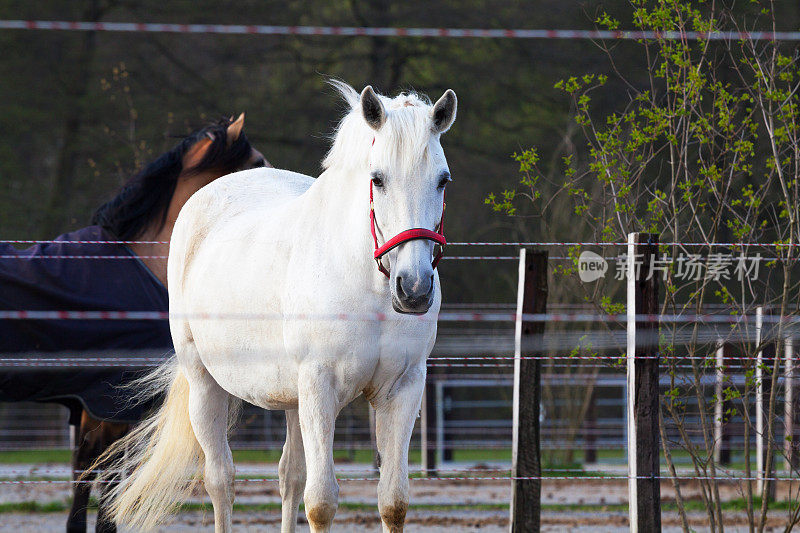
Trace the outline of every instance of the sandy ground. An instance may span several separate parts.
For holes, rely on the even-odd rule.
[[[508,531],[508,511],[418,511],[412,510],[407,519],[405,531],[409,533],[440,533],[457,531],[468,533],[504,533]],[[545,512],[542,516],[542,531],[550,533],[561,532],[575,532],[620,533],[628,531],[627,518],[619,513],[588,513],[584,512],[554,513]],[[39,514],[30,515],[15,513],[3,514],[0,532],[6,533],[63,531],[67,516],[61,513]],[[256,532],[280,532],[280,515],[279,511],[259,512],[237,512],[234,521],[234,533]],[[376,514],[363,511],[339,511],[332,532],[339,533],[358,531],[377,532],[382,530]],[[213,532],[212,516],[208,513],[192,512],[181,514],[169,525],[156,530],[166,533]],[[726,531],[743,532],[747,530],[744,515],[739,512],[726,516]],[[666,515],[662,517],[664,533],[681,532],[678,517]],[[689,526],[698,531],[708,530],[707,523],[701,514],[691,513]],[[771,532],[784,531],[776,519],[767,530]],[[301,516],[298,532],[307,532],[308,527]],[[94,514],[89,515],[89,531],[93,531]]]
[[[406,531],[411,533],[455,531],[493,533],[508,530],[508,510],[469,509],[481,504],[509,504],[510,482],[501,480],[411,480],[411,505],[458,505],[459,509],[437,510],[412,507],[407,518]],[[627,513],[623,511],[607,511],[601,506],[624,504],[627,500],[627,485],[625,480],[576,479],[572,480],[544,480],[542,484],[542,504],[596,505],[598,510],[586,511],[566,510],[562,512],[547,510],[542,515],[542,530],[550,532],[573,531],[621,532],[628,530]],[[365,531],[380,531],[375,481],[342,480],[340,484],[340,501],[376,507],[356,510],[341,509],[337,514],[334,532]],[[0,502],[68,502],[70,498],[69,485],[64,483],[48,484],[0,484]],[[18,513],[0,513],[0,532],[28,532],[63,531],[67,512],[30,514]],[[273,481],[238,481],[236,488],[236,502],[242,504],[280,503],[277,483]],[[280,515],[279,510],[236,510],[234,531],[279,531]],[[213,514],[198,512],[181,512],[170,525],[160,530],[166,532],[213,531]],[[11,465],[0,468],[0,477],[10,479],[15,471],[30,469],[24,475],[49,476],[67,475],[68,471],[63,465],[37,466]],[[273,476],[274,465],[242,465],[237,467],[238,475]],[[746,531],[746,515],[737,512],[725,514],[726,531]],[[665,512],[662,516],[664,531],[681,531],[677,514]],[[700,499],[700,486],[694,482],[683,484],[682,493],[685,499]],[[692,513],[690,526],[699,531],[709,529],[704,513]],[[735,484],[721,486],[721,495],[724,499],[741,498],[740,487]],[[770,530],[782,531],[786,512],[777,511],[771,514]],[[339,475],[372,476],[363,466],[339,469]],[[661,488],[664,501],[674,499],[674,488],[670,482],[663,482]],[[470,472],[469,476],[508,475],[488,469],[484,472]],[[197,502],[208,501],[201,488],[193,500]],[[789,491],[787,485],[778,487],[779,496]],[[299,531],[309,531],[302,516]],[[90,525],[95,516],[90,512]]]

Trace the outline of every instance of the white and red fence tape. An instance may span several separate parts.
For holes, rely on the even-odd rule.
[[[507,39],[574,40],[637,40],[646,39],[730,41],[743,40],[766,41],[800,41],[800,31],[774,31],[728,32],[609,30],[451,28],[418,27],[414,28],[390,27],[274,25],[206,24],[120,22],[58,21],[32,20],[0,20],[0,29],[17,30],[92,31],[108,32],[249,35],[346,36],[392,37],[415,38],[462,38]]]
[[[395,320],[394,316],[383,313],[301,313],[294,314],[272,313],[174,313],[158,311],[112,311],[100,310],[94,311],[50,310],[0,310],[0,320],[159,320],[176,319],[199,320],[277,320],[362,321],[381,322]],[[506,312],[450,312],[445,311],[435,317],[404,315],[404,319],[409,320],[451,322],[515,322],[518,318],[527,322],[556,322],[611,323],[624,324],[628,319],[628,314],[560,313],[549,313],[519,314]],[[756,315],[694,314],[639,314],[634,317],[637,322],[686,323],[711,323],[734,324],[756,320]],[[794,324],[800,322],[800,315],[763,315],[761,321],[767,323],[775,323]]]
[[[728,476],[688,476],[684,475],[672,476],[667,475],[657,476],[590,475],[576,475],[572,476],[408,476],[412,481],[503,481],[536,480],[547,481],[552,480],[625,481],[633,479],[685,480],[704,480],[724,482],[769,480],[795,482],[798,478],[790,476],[782,477]],[[0,484],[15,485],[58,484],[91,483],[98,483],[91,480],[77,481],[58,479],[49,479],[45,480],[0,480]],[[237,478],[235,483],[250,483],[279,482],[277,477]],[[336,479],[340,482],[350,482],[354,481],[369,482],[377,482],[381,479],[377,477],[353,477],[343,476]],[[114,481],[107,480],[100,483],[110,483]]]
[[[500,242],[476,241],[474,242],[448,242],[446,246],[510,246],[515,247],[538,246],[544,247],[565,246],[629,246],[627,242],[570,241],[520,241]],[[169,244],[171,241],[121,240],[36,240],[14,239],[0,239],[0,244],[94,244],[105,245],[160,244]],[[800,247],[800,243],[778,243],[774,242],[766,243],[738,242],[661,242],[658,246],[712,247]]]

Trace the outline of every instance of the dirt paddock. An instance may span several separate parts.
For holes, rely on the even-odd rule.
[[[498,533],[508,531],[508,510],[484,511],[456,510],[434,511],[412,509],[407,519],[405,531],[409,533],[440,533],[456,531],[471,533]],[[542,516],[542,532],[577,532],[620,533],[628,531],[627,515],[621,512],[546,512]],[[67,513],[38,513],[34,514],[8,513],[1,516],[0,532],[6,533],[63,531]],[[256,531],[271,532],[280,532],[280,514],[279,510],[261,511],[239,511],[235,513],[234,532],[241,533]],[[381,528],[377,512],[339,510],[332,531],[338,533],[357,531],[370,531],[379,532]],[[156,530],[164,533],[213,532],[213,518],[209,512],[182,512],[168,525]],[[726,515],[726,531],[747,531],[745,514],[739,512]],[[678,516],[664,513],[662,519],[665,532],[680,532],[681,528]],[[690,513],[690,527],[698,531],[707,530],[707,521],[701,513]],[[768,531],[783,531],[780,520],[772,519]],[[305,520],[300,516],[298,531],[309,531]],[[94,513],[90,513],[89,531],[93,531]]]
[[[410,533],[455,531],[491,533],[508,531],[509,482],[494,480],[411,480],[411,508],[408,513],[406,531]],[[625,480],[544,480],[542,486],[542,530],[550,532],[572,531],[621,532],[628,530],[627,510],[623,507],[627,500],[627,486]],[[241,507],[234,511],[234,530],[238,532],[262,531],[271,532],[280,530],[279,496],[277,483],[241,481],[237,483],[236,501]],[[376,504],[376,483],[369,481],[343,481],[339,484],[341,507],[337,514],[333,532],[381,531]],[[22,484],[18,485],[0,485],[0,502],[7,504],[29,502],[44,504],[55,502],[69,503],[70,492],[67,484]],[[0,513],[0,532],[14,532],[62,531],[66,520],[66,511],[30,513],[15,512]],[[172,522],[158,530],[166,532],[213,531],[213,515],[210,511],[193,510],[179,513]],[[732,511],[723,513],[727,531],[745,531],[747,523],[745,512]],[[662,513],[664,531],[682,531],[678,513],[667,510]],[[782,531],[785,524],[787,511],[776,511],[770,514],[769,531]],[[709,529],[705,513],[693,511],[690,515],[690,528],[700,531]],[[682,493],[687,500],[699,500],[701,487],[695,482],[682,485]],[[721,486],[721,496],[726,500],[742,497],[741,487],[734,484]],[[674,490],[671,483],[662,484],[662,497],[665,502],[674,501]],[[199,490],[192,503],[208,502],[205,494]],[[301,512],[299,531],[309,531]],[[790,490],[788,485],[778,487],[778,494]],[[94,511],[90,511],[90,532],[94,519]],[[268,507],[255,509],[257,505]]]

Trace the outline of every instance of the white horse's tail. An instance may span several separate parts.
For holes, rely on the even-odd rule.
[[[103,500],[115,522],[133,527],[138,530],[151,530],[189,496],[197,483],[204,456],[190,422],[188,407],[189,399],[189,383],[173,357],[170,362],[158,368],[134,384],[139,398],[167,392],[161,407],[102,455],[95,464],[103,466],[103,473],[98,477],[103,481],[113,480],[116,472],[121,479],[117,486],[107,492]]]

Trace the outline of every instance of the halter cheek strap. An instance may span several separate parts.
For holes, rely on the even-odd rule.
[[[444,234],[444,211],[446,204],[443,198],[443,208],[442,219],[438,225],[437,232],[422,228],[414,228],[406,230],[398,234],[387,241],[381,246],[379,246],[376,232],[376,226],[373,197],[373,184],[370,180],[370,219],[371,231],[375,245],[374,258],[377,263],[378,270],[388,278],[390,273],[383,265],[381,259],[388,252],[406,242],[414,240],[430,240],[435,242],[438,246],[438,250],[432,261],[432,267],[435,269],[441,259],[446,241]]]

